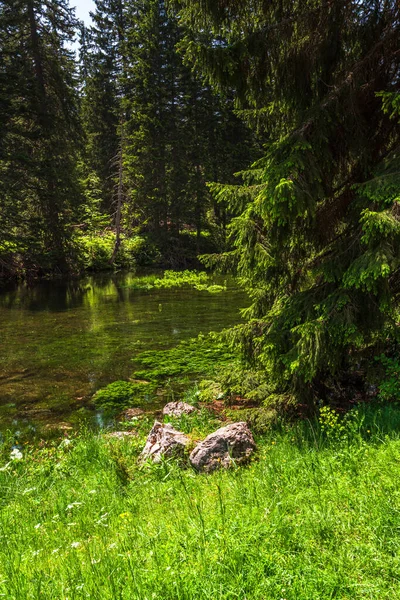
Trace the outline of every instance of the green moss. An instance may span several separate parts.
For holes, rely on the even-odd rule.
[[[107,410],[118,410],[122,408],[126,408],[136,406],[141,406],[146,401],[148,401],[154,397],[154,387],[150,384],[141,382],[115,381],[94,393],[93,400],[97,407]]]

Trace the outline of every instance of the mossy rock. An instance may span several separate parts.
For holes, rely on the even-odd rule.
[[[141,406],[145,403],[153,399],[155,392],[154,386],[148,383],[123,381],[119,380],[111,383],[97,391],[92,398],[96,406],[103,409],[112,411],[137,406]]]

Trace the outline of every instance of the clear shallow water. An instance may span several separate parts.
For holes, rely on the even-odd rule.
[[[214,294],[187,288],[144,291],[128,288],[138,276],[124,273],[95,276],[67,282],[46,282],[31,288],[23,286],[0,294],[0,429],[12,428],[40,423],[49,426],[74,424],[86,411],[90,397],[99,388],[114,380],[128,378],[134,370],[134,356],[144,350],[172,347],[181,341],[212,330],[217,331],[240,321],[239,309],[249,303],[246,295],[232,285],[226,293]]]

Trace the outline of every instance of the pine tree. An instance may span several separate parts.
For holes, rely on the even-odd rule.
[[[263,371],[277,390],[313,398],[322,393],[328,380],[380,350],[388,336],[398,337],[396,314],[400,291],[399,154],[400,8],[396,0],[380,1],[266,2],[262,0],[204,1],[181,0],[173,3],[180,11],[180,18],[189,30],[185,40],[186,56],[217,89],[233,89],[237,106],[248,123],[267,137],[265,156],[243,175],[243,185],[231,186],[214,185],[214,194],[238,212],[230,227],[235,249],[221,261],[234,266],[252,299],[247,322],[232,333],[247,359]]]
[[[137,228],[150,234],[165,255],[179,253],[176,242],[183,230],[196,228],[199,240],[202,229],[209,226],[212,202],[206,183],[210,178],[219,179],[222,172],[229,173],[222,165],[216,173],[215,165],[218,152],[228,158],[227,148],[230,144],[242,150],[233,152],[236,158],[225,161],[225,165],[244,167],[242,152],[246,147],[244,129],[223,100],[219,98],[185,65],[177,49],[183,34],[175,15],[167,12],[164,0],[137,0],[128,4],[118,0],[97,0],[93,26],[89,32],[83,31],[81,50],[81,72],[86,74],[83,84],[82,115],[86,136],[85,166],[88,197],[92,195],[93,180],[100,183],[103,209],[113,214],[117,233],[116,248],[117,253],[122,230],[129,235]],[[215,206],[218,223],[224,210]]]
[[[32,269],[53,270],[68,270],[71,260],[71,220],[80,200],[80,191],[77,183],[76,162],[79,132],[74,56],[68,48],[74,38],[76,23],[73,13],[65,0],[52,0],[45,3],[36,0],[16,1],[3,0],[0,5],[2,55],[1,74],[5,82],[2,95],[4,104],[1,158],[1,179],[2,191],[1,206],[7,219],[5,229],[14,239],[14,250],[23,255],[26,267],[30,261]]]
[[[171,83],[171,65],[169,61],[173,47],[173,33],[165,12],[164,3],[157,0],[144,0],[133,3],[129,15],[129,25],[127,33],[127,44],[128,76],[133,93],[126,99],[126,110],[129,115],[127,125],[127,139],[125,161],[127,166],[132,208],[131,213],[138,223],[148,223],[148,227],[159,236],[162,226],[166,230],[168,226],[167,165],[167,147],[174,125],[172,116],[175,102],[174,90],[167,90]]]
[[[225,154],[233,127],[237,136],[233,143],[240,147],[243,143],[247,160],[253,141],[247,140],[244,131],[238,120],[226,106],[226,101],[216,96],[184,63],[178,49],[183,37],[183,32],[174,13],[167,11],[163,0],[141,0],[130,5],[126,50],[128,67],[127,74],[131,89],[126,98],[127,128],[126,163],[131,194],[132,216],[139,223],[146,223],[149,230],[153,231],[157,237],[170,234],[176,236],[184,228],[195,228],[199,237],[207,222],[207,212],[211,206],[211,198],[206,184],[209,179],[218,177],[226,165],[221,162],[219,174],[215,173],[215,165],[218,161],[218,154]],[[240,168],[244,166],[243,153],[235,152],[236,160],[230,162]]]
[[[118,160],[120,144],[120,127],[122,111],[122,92],[121,85],[123,58],[123,38],[125,26],[125,10],[122,0],[95,0],[95,10],[92,14],[93,26],[84,31],[85,36],[81,38],[81,51],[85,50],[81,62],[82,66],[81,75],[83,80],[82,103],[82,119],[86,137],[85,152],[85,162],[87,170],[99,179],[101,191],[102,210],[111,215],[114,209],[115,191],[118,179]]]

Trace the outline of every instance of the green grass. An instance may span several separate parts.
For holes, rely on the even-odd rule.
[[[360,410],[341,427],[325,414],[322,423],[302,423],[280,426],[257,440],[259,449],[256,459],[247,467],[205,476],[177,467],[173,462],[138,468],[135,462],[151,423],[147,420],[139,422],[139,437],[125,441],[111,440],[87,432],[79,435],[69,444],[54,442],[22,446],[23,460],[9,462],[10,445],[6,440],[2,447],[0,545],[0,596],[8,599],[107,599],[168,600],[237,599],[241,600],[400,599],[400,409],[394,407]],[[198,415],[196,427],[208,427]]]

